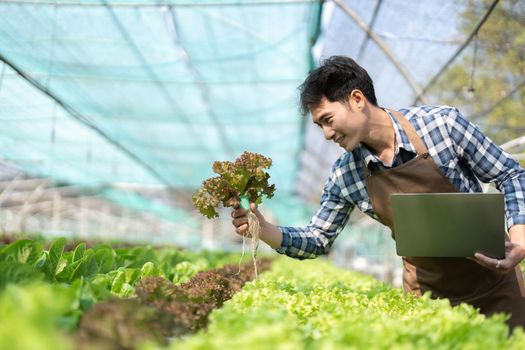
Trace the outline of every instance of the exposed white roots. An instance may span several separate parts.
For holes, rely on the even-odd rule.
[[[248,223],[249,227],[248,232],[248,237],[250,237],[252,241],[252,256],[254,265],[255,277],[256,278],[258,277],[257,266],[257,250],[259,242],[260,226],[258,219],[254,213],[250,211],[248,214]]]
[[[239,263],[239,274],[241,269],[241,262],[244,256],[245,246],[245,238],[247,237],[251,238],[252,242],[252,257],[254,265],[255,278],[259,277],[258,276],[257,265],[257,250],[259,242],[260,225],[258,220],[256,216],[253,212],[249,211],[248,214],[248,226],[249,226],[247,234],[243,236],[242,254]]]
[[[242,252],[238,265],[238,271],[237,275],[239,275],[241,271],[241,266],[242,260],[244,256],[245,252],[245,244],[246,236],[243,235],[242,238]]]

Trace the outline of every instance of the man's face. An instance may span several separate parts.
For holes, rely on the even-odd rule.
[[[351,98],[348,104],[343,104],[339,102],[330,102],[324,96],[320,104],[311,110],[312,119],[315,124],[322,128],[324,135],[327,140],[331,140],[347,151],[352,151],[361,142],[368,131],[368,117],[363,113],[362,109],[358,108]]]

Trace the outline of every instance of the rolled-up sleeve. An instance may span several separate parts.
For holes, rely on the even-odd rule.
[[[283,236],[282,242],[280,247],[276,249],[277,252],[298,259],[303,259],[314,258],[320,255],[327,254],[332,244],[344,227],[354,207],[355,206],[341,196],[340,177],[337,170],[338,165],[337,161],[333,168],[330,176],[324,187],[321,199],[320,207],[307,226],[303,227],[289,227],[279,226]]]
[[[505,205],[507,224],[507,229],[517,224],[525,224],[525,171],[519,164],[519,163],[481,132],[479,128],[465,119],[455,107],[449,115],[449,121],[447,125],[449,129],[450,136],[454,143],[458,155],[467,161],[477,177],[483,182],[491,182],[495,184],[497,189],[503,193],[505,197]]]

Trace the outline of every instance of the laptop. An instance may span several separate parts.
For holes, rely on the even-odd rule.
[[[496,193],[415,193],[393,194],[391,198],[394,222],[394,232],[397,254],[401,256],[414,257],[472,257],[476,251],[495,258],[505,258],[505,240],[506,234],[504,212],[504,198],[502,193]]]

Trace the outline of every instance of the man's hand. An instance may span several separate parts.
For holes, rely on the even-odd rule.
[[[497,259],[489,257],[481,253],[476,253],[472,259],[481,265],[492,270],[505,274],[513,270],[515,266],[521,262],[525,257],[525,247],[519,244],[508,241],[505,242],[506,254],[504,259]]]
[[[233,218],[232,223],[235,228],[236,233],[244,237],[248,232],[248,217],[247,215],[249,211],[248,209],[238,208],[231,211],[232,220]],[[254,203],[250,203],[251,210],[257,217],[261,226],[266,222],[264,217],[259,211]]]
[[[251,210],[256,216],[259,221],[260,229],[259,238],[271,247],[275,249],[279,248],[281,245],[283,237],[279,228],[273,224],[267,222],[254,203],[250,203]],[[232,218],[232,223],[235,228],[236,233],[242,236],[246,236],[248,232],[248,215],[249,210],[241,208],[233,209],[231,214]]]

